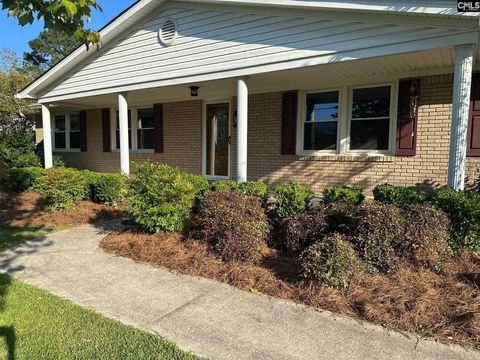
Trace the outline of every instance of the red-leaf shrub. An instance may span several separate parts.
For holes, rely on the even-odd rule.
[[[262,249],[265,245],[269,227],[265,213],[258,198],[253,196],[249,196],[237,191],[222,191],[216,192],[208,191],[201,200],[198,213],[192,216],[188,225],[188,234],[194,238],[210,244],[215,251],[226,261],[240,261],[255,262],[261,258]]]

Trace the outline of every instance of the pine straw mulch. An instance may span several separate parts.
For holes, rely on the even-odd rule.
[[[370,321],[392,329],[416,333],[422,336],[430,337],[446,342],[454,342],[480,350],[480,257],[470,254],[464,254],[449,261],[445,266],[445,275],[440,275],[426,269],[414,267],[406,263],[400,265],[396,273],[387,275],[358,274],[347,291],[343,291],[316,286],[302,282],[297,276],[298,270],[298,262],[272,249],[268,249],[263,261],[257,265],[223,262],[211,252],[208,246],[195,240],[184,240],[180,234],[148,234],[130,230],[110,234],[103,240],[101,247],[107,252],[131,258],[136,261],[148,263],[173,269],[183,274],[215,279],[244,290],[262,293],[279,298],[288,300]]]
[[[54,211],[44,211],[41,206],[40,197],[36,192],[13,193],[0,190],[0,227],[9,228],[43,227],[48,228],[54,228],[64,226],[74,226],[89,223],[93,223],[121,217],[123,214],[121,209],[107,206],[89,201],[81,201],[74,210]]]

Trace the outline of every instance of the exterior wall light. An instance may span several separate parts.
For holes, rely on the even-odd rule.
[[[198,96],[198,92],[199,88],[198,86],[190,86],[189,89],[190,87],[190,92],[192,97],[196,97]]]

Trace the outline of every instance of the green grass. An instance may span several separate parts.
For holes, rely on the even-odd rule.
[[[43,236],[54,230],[50,229],[41,227],[29,227],[31,228],[15,229],[6,229],[0,228],[0,253],[10,248],[18,245],[26,241],[39,237]]]
[[[84,309],[68,301],[55,296],[45,291],[18,281],[6,275],[0,275],[0,359],[56,359],[117,359],[122,360],[133,359],[137,360],[144,359],[198,359],[194,356],[182,351],[172,343],[166,341],[159,337],[106,318],[90,310]]]

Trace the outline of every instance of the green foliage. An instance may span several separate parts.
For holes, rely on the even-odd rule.
[[[170,231],[170,232],[182,230],[186,219],[190,214],[195,204],[196,197],[204,190],[205,183],[198,178],[184,172],[179,169],[156,163],[145,162],[136,165],[136,176],[132,177],[129,183],[129,210],[136,222],[146,230],[151,232]]]
[[[261,257],[261,252],[266,240],[269,228],[265,213],[258,198],[253,196],[249,196],[237,191],[211,191],[206,193],[201,201],[198,213],[192,216],[188,228],[189,235],[194,238],[207,243],[226,261],[238,261],[257,262]]]
[[[126,191],[125,181],[125,177],[121,174],[97,174],[91,186],[92,194],[92,199],[97,202],[102,203],[113,206],[124,200]]]
[[[13,168],[8,170],[8,181],[9,187],[16,191],[24,191],[38,187],[41,177],[45,175],[46,171],[42,168],[38,167],[27,167],[25,168]]]
[[[386,184],[376,186],[373,190],[374,199],[379,202],[386,204],[400,205],[416,203],[425,202],[428,197],[426,192],[416,187],[409,187],[395,186]]]
[[[397,249],[404,236],[405,221],[400,210],[395,206],[376,203],[368,203],[358,208],[355,214],[357,225],[354,238],[354,244],[359,255],[366,263],[370,271],[388,272],[394,270],[397,258]]]
[[[25,66],[29,66],[38,70],[39,73],[46,71],[76,49],[80,44],[77,39],[64,31],[52,30],[44,30],[34,39],[28,42],[31,52],[25,52],[23,57]]]
[[[268,194],[268,186],[264,183],[260,181],[248,181],[240,184],[238,188],[241,191],[247,195],[251,196],[255,196],[261,199],[265,199]]]
[[[356,206],[361,204],[365,198],[362,189],[356,188],[351,188],[347,186],[334,186],[329,188],[325,188],[323,192],[323,199],[325,203],[341,203],[352,206]]]
[[[435,190],[431,195],[430,201],[441,209],[449,216],[451,225],[450,228],[450,239],[449,243],[452,250],[456,253],[466,250],[471,250],[480,256],[480,194],[472,191],[458,191],[448,188],[443,188]]]
[[[89,20],[92,10],[102,10],[96,0],[38,0],[34,1],[28,0],[1,0],[2,9],[8,9],[8,15],[18,19],[19,25],[23,26],[28,24],[32,24],[35,20],[42,21],[45,29],[55,30],[65,32],[67,35],[72,36],[77,40],[86,44],[93,43],[98,43],[100,40],[99,33],[85,29],[85,20]]]
[[[86,178],[82,172],[74,169],[66,168],[53,168],[46,171],[45,176],[41,177],[37,189],[41,196],[47,210],[51,210],[72,209],[78,201],[85,199],[89,191],[89,184]]]
[[[310,202],[314,195],[313,191],[307,187],[298,184],[292,181],[289,185],[281,185],[273,187],[275,201],[269,209],[268,214],[271,221],[274,225],[278,225],[285,219],[308,209]]]
[[[219,181],[212,181],[211,184],[211,190],[214,191],[226,191],[237,190],[238,188],[237,182],[233,180],[223,180]]]
[[[330,235],[319,241],[309,246],[302,254],[300,258],[302,276],[306,279],[320,282],[323,285],[336,288],[347,288],[351,279],[354,275],[362,270],[362,265],[356,254],[354,249],[345,236],[337,233]]]
[[[441,210],[429,204],[410,204],[403,207],[402,212],[405,218],[405,233],[403,241],[400,244],[399,252],[406,255],[416,264],[438,270],[449,253],[449,230],[450,222],[448,216]]]
[[[40,159],[35,152],[35,149],[34,133],[30,131],[6,131],[4,132],[0,132],[0,161],[4,163],[7,168],[36,167],[41,167]]]
[[[61,157],[57,155],[53,155],[52,159],[53,165],[53,167],[65,167],[66,165],[64,161]]]

